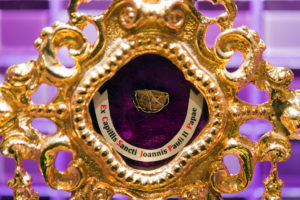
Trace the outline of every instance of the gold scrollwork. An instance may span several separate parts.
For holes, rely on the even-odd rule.
[[[106,184],[102,183],[98,180],[94,178],[89,178],[84,186],[71,197],[71,200],[103,200],[110,199],[111,195],[112,197],[111,187]]]
[[[2,138],[0,147],[1,153],[15,159],[17,164],[15,176],[8,184],[14,191],[15,199],[38,199],[38,194],[32,189],[30,177],[22,165],[24,159],[33,159],[40,163],[40,167],[47,184],[53,188],[73,192],[71,199],[108,199],[115,193],[125,194],[131,198],[150,200],[166,198],[176,195],[184,199],[221,199],[220,193],[235,193],[244,190],[251,182],[257,162],[270,161],[273,166],[268,177],[265,181],[264,199],[280,199],[282,183],[277,174],[277,163],[288,159],[291,153],[290,139],[300,139],[300,102],[299,90],[288,90],[294,74],[287,68],[273,66],[262,58],[265,45],[256,32],[244,27],[233,29],[232,25],[236,16],[237,8],[234,0],[214,0],[210,2],[224,5],[227,12],[215,18],[207,17],[197,11],[194,5],[195,0],[114,0],[108,10],[96,16],[81,13],[77,10],[79,5],[90,0],[71,0],[69,8],[70,19],[68,24],[58,23],[44,29],[35,44],[39,54],[38,60],[12,66],[7,70],[5,83],[0,86],[0,134]],[[170,60],[183,74],[185,78],[201,93],[208,105],[209,119],[206,125],[192,142],[186,146],[168,163],[152,170],[138,169],[128,166],[114,148],[94,129],[89,111],[89,105],[93,97],[102,85],[111,78],[129,61],[144,54],[158,54]],[[239,128],[246,122],[254,119],[263,119],[272,123],[273,130],[263,135],[257,142],[253,142],[239,132]],[[237,93],[251,82],[260,89],[269,92],[271,98],[261,105],[252,105],[239,99]],[[57,94],[49,103],[35,104],[31,101],[31,96],[41,84],[46,84],[59,88]],[[39,117],[52,120],[57,127],[57,131],[51,135],[44,135],[33,127],[32,121]],[[71,151],[73,159],[65,171],[60,171],[55,168],[55,158],[60,151]],[[226,70],[226,64],[235,51],[240,51],[244,56],[244,61],[237,71],[231,73]],[[212,24],[217,24],[222,30],[213,47],[208,47],[205,41],[206,29]],[[229,154],[237,156],[241,165],[240,173],[230,174],[222,159]],[[75,61],[75,66],[68,68],[62,65],[57,56],[57,50],[63,46],[68,47],[70,55]],[[91,45],[82,31],[89,23],[95,25],[98,35],[97,41]]]
[[[243,63],[238,69],[237,71],[230,73],[225,69],[225,66],[222,66],[220,73],[224,76],[224,80],[230,81],[228,83],[233,85],[239,89],[244,87],[249,84],[254,77],[253,77],[256,71],[256,67],[258,66],[262,59],[262,54],[265,47],[263,41],[259,39],[256,32],[248,30],[245,26],[241,28],[227,30],[220,34],[216,40],[215,48],[216,54],[219,58],[224,59],[228,59],[232,57],[235,51],[241,51],[245,57],[245,61]]]
[[[86,38],[78,28],[65,24],[57,23],[50,27],[44,28],[39,39],[37,39],[35,43],[36,47],[40,50],[40,55],[44,55],[40,57],[41,72],[45,73],[45,78],[51,82],[51,84],[58,85],[75,77],[80,71],[80,65],[78,64],[86,55],[89,51],[89,44]],[[57,50],[61,47],[66,45],[69,49],[70,54],[74,60],[75,59],[76,63],[74,67],[68,68],[62,65],[59,61],[56,54]]]
[[[210,171],[211,171],[210,180],[212,187],[217,191],[221,193],[237,193],[243,191],[250,183],[252,179],[254,173],[255,159],[253,150],[252,143],[248,138],[243,137],[239,138],[233,138],[227,141],[227,145],[220,155],[220,160],[224,156],[229,154],[237,156],[239,159],[241,167],[241,171],[234,175],[230,174],[230,173],[224,165],[222,160],[217,161],[212,164]]]
[[[287,100],[286,100],[283,112],[281,116],[281,120],[285,126],[288,131],[289,129],[290,138],[295,139],[300,139],[300,91],[298,90],[291,90],[288,94]]]
[[[139,13],[138,12],[137,8],[133,5],[125,5],[120,11],[119,15],[119,19],[120,23],[124,28],[128,29],[132,28],[137,24],[138,18]]]
[[[32,200],[38,200],[39,198],[39,196],[37,192],[32,188],[31,183],[31,179],[30,175],[26,172],[24,168],[17,158],[16,157],[17,166],[15,170],[15,174],[14,178],[8,181],[8,186],[14,190],[14,196],[16,200],[21,200],[25,199]]]
[[[172,28],[176,29],[180,29],[183,25],[185,21],[185,12],[183,10],[181,5],[179,4],[174,4],[168,11],[168,13],[166,15],[167,21],[167,25]]]
[[[201,199],[206,200],[218,200],[222,199],[220,195],[216,193],[211,191],[208,186],[200,182],[199,182],[195,185],[191,185],[186,187],[185,190],[186,191],[182,197],[183,200],[197,200]]]
[[[43,145],[43,150],[41,154],[40,160],[40,164],[45,180],[49,186],[58,190],[73,191],[77,189],[85,180],[85,175],[83,163],[80,159],[72,161],[69,165],[66,170],[62,172],[56,169],[54,165],[56,156],[59,151],[67,150],[72,151],[69,140],[66,136],[64,137],[55,137],[54,139],[50,139],[45,143]]]

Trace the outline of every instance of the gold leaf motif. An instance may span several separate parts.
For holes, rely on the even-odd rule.
[[[16,111],[16,106],[14,103],[12,96],[11,96],[9,91],[3,90],[1,87],[0,89],[0,130],[2,130],[0,133],[4,131],[4,125],[5,125],[15,117]]]
[[[38,195],[31,187],[30,177],[22,165],[23,159],[32,159],[39,162],[41,171],[48,185],[53,188],[73,192],[72,199],[108,199],[115,193],[125,194],[132,199],[155,200],[168,198],[174,195],[184,199],[221,199],[220,193],[233,193],[242,191],[250,184],[257,162],[270,161],[274,165],[265,183],[264,199],[280,199],[282,183],[277,174],[277,163],[288,159],[291,153],[290,139],[300,139],[300,105],[300,90],[288,90],[294,74],[288,69],[275,67],[262,58],[265,45],[256,32],[245,27],[231,28],[237,13],[237,7],[234,0],[211,0],[212,3],[222,4],[227,11],[215,18],[207,17],[197,11],[194,6],[195,0],[114,0],[106,12],[96,16],[80,13],[76,10],[80,4],[91,0],[71,0],[68,10],[70,18],[68,24],[56,23],[44,29],[34,44],[39,51],[38,59],[23,64],[13,65],[7,70],[6,81],[0,88],[0,117],[1,153],[15,159],[17,163],[15,176],[8,184],[14,191],[15,199],[37,199]],[[192,142],[181,150],[168,164],[151,170],[135,169],[127,165],[114,148],[94,129],[89,112],[89,104],[95,94],[103,84],[115,75],[117,71],[133,59],[144,54],[158,54],[170,60],[183,74],[186,79],[200,92],[207,102],[209,119],[206,125]],[[170,98],[168,93],[155,90],[136,90],[133,97],[136,108],[148,113],[157,113],[167,106]],[[270,121],[273,125],[273,130],[265,134],[255,143],[239,133],[239,126],[252,119],[261,119]],[[270,92],[270,99],[262,105],[254,105],[241,101],[236,94],[240,89],[245,87],[252,82],[257,88]],[[31,102],[31,96],[42,83],[58,87],[58,93],[49,103],[37,105]],[[56,124],[58,130],[52,136],[46,136],[32,127],[31,122],[36,117],[48,118]],[[72,152],[73,160],[64,172],[57,170],[54,165],[57,152],[66,150]],[[238,157],[242,166],[238,174],[230,174],[223,162],[222,157],[228,154],[232,154]],[[57,49],[66,45],[76,64],[71,68],[67,68],[61,64],[57,56]],[[226,65],[235,50],[244,54],[244,63],[234,72],[227,72]],[[218,25],[222,32],[217,38],[214,47],[209,48],[205,41],[207,29],[212,23]],[[90,23],[94,24],[98,32],[98,39],[94,45],[90,44],[82,30]]]

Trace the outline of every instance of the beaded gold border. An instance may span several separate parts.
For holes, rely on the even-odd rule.
[[[137,37],[133,40],[118,40],[112,49],[117,49],[112,52],[108,52],[109,56],[105,56],[101,61],[89,70],[79,84],[72,98],[73,110],[72,108],[73,123],[76,132],[78,136],[98,156],[102,157],[105,168],[108,167],[110,172],[115,179],[124,183],[128,187],[143,189],[156,188],[168,184],[172,181],[176,180],[179,176],[183,176],[186,168],[191,166],[186,164],[192,159],[199,160],[211,150],[218,142],[222,136],[226,122],[225,115],[225,99],[223,94],[215,79],[210,74],[191,54],[178,40],[171,44],[160,35],[151,36]],[[202,94],[208,103],[210,118],[205,128],[201,132],[194,142],[186,147],[168,164],[158,169],[148,171],[140,170],[133,170],[121,161],[120,163],[121,158],[116,151],[107,144],[102,136],[95,132],[88,115],[89,111],[87,102],[90,102],[99,88],[123,66],[133,58],[148,53],[158,54],[165,57],[174,63],[183,73],[186,79],[192,83]]]
[[[234,0],[211,0],[225,6],[226,12],[214,18],[206,17],[195,9],[193,0],[114,0],[108,10],[97,16],[80,13],[76,10],[80,4],[90,0],[71,0],[69,8],[70,21],[66,24],[57,22],[50,27],[44,28],[35,45],[39,52],[38,60],[12,66],[7,70],[5,83],[0,86],[0,133],[3,138],[0,145],[1,153],[16,160],[15,177],[7,183],[13,190],[16,199],[38,199],[38,195],[31,186],[31,178],[22,165],[24,159],[32,159],[38,162],[46,183],[52,188],[72,192],[71,200],[94,199],[109,199],[114,193],[122,193],[133,199],[158,200],[176,195],[185,200],[196,199],[221,199],[220,193],[235,193],[243,191],[251,182],[256,162],[271,161],[273,166],[265,182],[264,199],[280,199],[283,182],[278,178],[277,163],[288,159],[291,153],[290,139],[300,139],[300,91],[288,89],[293,78],[293,73],[287,68],[273,66],[262,58],[265,45],[256,32],[244,27],[232,29],[237,10]],[[200,92],[208,103],[210,121],[193,142],[182,150],[173,160],[158,169],[150,170],[135,169],[126,165],[120,156],[92,127],[92,120],[89,115],[88,106],[95,92],[121,68],[133,58],[148,53],[157,54],[169,59]],[[239,132],[239,128],[243,123],[256,118],[272,121],[273,129],[254,142]],[[236,94],[251,82],[259,88],[270,93],[269,101],[261,105],[254,105],[241,101]],[[38,105],[31,102],[31,96],[43,83],[58,87],[57,95],[50,102]],[[57,125],[57,131],[51,135],[44,135],[32,126],[32,119],[40,117],[50,119]],[[55,169],[55,158],[60,151],[70,151],[74,158],[64,172]],[[241,171],[237,174],[230,174],[223,162],[223,156],[233,154],[240,159]],[[206,30],[210,24],[217,24],[222,32],[217,38],[214,46],[210,48],[205,43]],[[228,72],[225,66],[235,51],[240,51],[244,56],[244,61],[236,72]],[[75,64],[71,69],[62,65],[57,56],[57,50],[63,46],[67,46]],[[90,23],[95,24],[98,34],[98,39],[93,45],[89,42],[82,30]]]

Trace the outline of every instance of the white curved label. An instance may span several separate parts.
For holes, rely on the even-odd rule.
[[[166,144],[162,147],[155,149],[145,149],[131,145],[124,140],[120,136],[117,132],[112,122],[110,114],[109,104],[107,90],[101,95],[97,92],[93,98],[96,116],[99,127],[103,136],[109,143],[113,145],[116,150],[121,154],[133,160],[146,162],[150,162],[163,160],[168,158],[176,154],[188,143],[195,131],[201,117],[203,105],[203,98],[200,92],[197,96],[191,89],[187,112],[183,125],[177,134]]]

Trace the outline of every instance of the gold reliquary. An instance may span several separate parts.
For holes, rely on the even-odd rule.
[[[32,159],[37,161],[45,181],[51,188],[72,192],[71,200],[88,199],[109,199],[115,194],[123,194],[132,199],[158,200],[176,196],[185,200],[222,199],[221,193],[237,193],[245,190],[253,178],[255,166],[259,162],[268,161],[272,163],[270,174],[266,179],[263,199],[281,199],[281,189],[283,182],[278,178],[277,163],[289,159],[291,152],[290,139],[300,139],[300,91],[288,89],[294,76],[290,69],[274,66],[263,59],[262,55],[265,49],[265,45],[256,32],[245,27],[232,28],[237,12],[237,7],[234,0],[211,0],[212,3],[221,4],[226,8],[226,13],[214,18],[203,15],[195,8],[193,0],[114,0],[104,13],[97,16],[77,12],[78,5],[89,0],[71,0],[68,11],[70,19],[67,24],[59,22],[43,29],[35,44],[39,54],[37,60],[11,66],[7,71],[5,83],[0,86],[0,116],[1,154],[16,159],[15,177],[7,183],[13,190],[16,199],[38,199],[38,195],[31,186],[31,179],[22,164],[25,159]],[[272,123],[273,129],[254,142],[239,132],[239,128],[246,122],[255,119],[263,119]],[[268,92],[270,96],[268,101],[259,105],[252,105],[241,100],[236,94],[250,83],[255,85],[258,89]],[[31,100],[31,96],[42,83],[58,87],[57,95],[50,102],[43,104],[34,104]],[[32,126],[32,121],[36,118],[46,118],[56,123],[57,131],[51,135],[44,135]],[[65,171],[59,171],[54,164],[57,154],[61,151],[68,151],[72,153],[72,160]],[[76,62],[72,69],[62,65],[57,56],[57,50],[66,45],[71,56]],[[227,155],[234,155],[239,159],[241,170],[236,174],[230,174],[222,159]],[[244,61],[236,71],[230,73],[225,66],[236,50],[244,55]],[[207,29],[210,24],[216,24],[221,30],[213,47],[208,47],[205,41]],[[97,28],[98,38],[94,44],[90,43],[82,30],[91,22]]]

